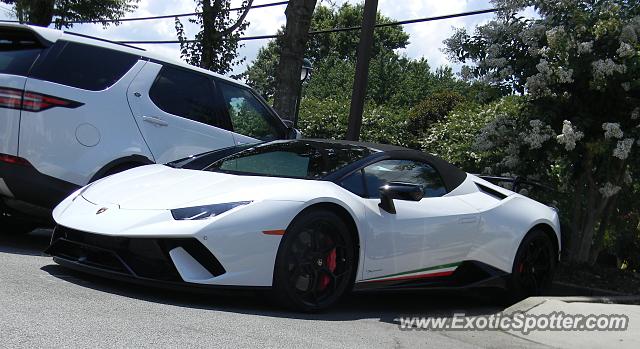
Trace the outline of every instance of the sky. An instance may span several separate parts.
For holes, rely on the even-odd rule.
[[[410,36],[410,44],[400,52],[411,58],[426,58],[433,69],[443,65],[452,65],[456,71],[458,66],[451,63],[442,51],[443,41],[451,35],[454,28],[464,27],[471,29],[490,20],[494,15],[486,14],[437,21],[412,24],[403,27]],[[490,0],[379,0],[378,9],[383,15],[396,20],[401,20],[436,16],[492,8]],[[76,25],[68,30],[88,35],[96,36],[111,40],[177,40],[173,17],[159,20],[126,22],[119,25],[103,28],[101,24],[88,24]],[[278,29],[285,24],[284,5],[251,10],[247,17],[250,24],[243,35],[249,36],[271,34],[275,34]],[[141,0],[136,11],[125,16],[128,17],[140,17],[195,12],[195,0]],[[234,69],[234,74],[244,72],[247,64],[254,60],[260,48],[267,44],[268,40],[244,41],[244,46],[239,51],[240,57],[246,57],[246,62]],[[154,51],[173,58],[179,58],[179,44],[164,44],[162,45],[138,45],[150,51]],[[198,32],[198,27],[191,24],[183,16],[182,20],[187,34],[190,39]],[[11,19],[11,7],[3,3],[0,7],[0,19]],[[339,6],[344,3],[361,3],[361,0],[329,0]],[[276,0],[255,0],[254,5],[273,2]],[[232,7],[240,6],[243,0],[232,0]],[[318,0],[318,3],[329,5],[328,0]]]

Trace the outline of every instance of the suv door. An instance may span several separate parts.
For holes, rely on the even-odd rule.
[[[366,237],[364,279],[374,281],[392,281],[396,279],[416,278],[435,273],[445,273],[454,268],[453,264],[463,261],[473,245],[473,237],[478,231],[477,211],[455,196],[444,196],[447,192],[440,176],[434,167],[425,162],[410,160],[384,160],[365,167],[360,174],[364,179],[366,215],[370,233]],[[424,191],[424,198],[417,202],[412,201],[394,200],[397,213],[392,215],[379,207],[379,187],[390,182],[400,182],[421,185]]]
[[[225,110],[229,116],[236,144],[254,143],[260,140],[267,141],[285,138],[286,128],[280,119],[270,111],[266,105],[254,94],[252,90],[246,87],[217,79],[216,85],[221,95]]]
[[[140,129],[157,163],[165,163],[189,156],[234,145],[234,136],[224,128],[229,128],[229,121],[217,105],[213,80],[207,75],[179,67],[148,62],[130,86],[127,94],[130,106]]]

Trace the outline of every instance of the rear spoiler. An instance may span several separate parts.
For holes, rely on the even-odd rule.
[[[517,193],[522,189],[522,185],[528,185],[544,189],[548,191],[556,192],[560,192],[560,191],[547,185],[541,183],[536,181],[527,180],[524,178],[519,176],[517,177],[510,177],[496,176],[476,174],[475,176],[497,185],[501,182],[508,182],[512,184],[512,188],[510,190]]]

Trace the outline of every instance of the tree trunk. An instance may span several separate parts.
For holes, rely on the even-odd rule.
[[[24,9],[27,11],[26,16],[18,16],[21,17],[29,24],[38,26],[47,27],[52,23],[54,10],[54,0],[22,0],[16,7]]]
[[[280,49],[280,57],[275,79],[276,81],[276,88],[274,96],[274,107],[282,118],[293,121],[295,118],[297,100],[300,94],[301,84],[300,78],[302,66],[308,38],[308,34],[311,23],[311,19],[316,5],[317,0],[290,0],[285,11],[286,19],[286,26]]]
[[[212,66],[213,58],[215,47],[214,48],[215,26],[215,20],[220,13],[221,7],[221,0],[215,0],[213,6],[211,4],[211,0],[202,0],[202,7],[203,34],[202,41],[202,52],[200,62],[200,67],[204,69],[210,70]]]
[[[608,203],[605,209],[603,216],[600,221],[597,233],[595,237],[595,240],[591,249],[589,258],[588,262],[591,266],[595,264],[600,253],[603,249],[605,233],[608,226],[611,220],[612,215],[617,204],[617,200],[618,196],[614,196]]]

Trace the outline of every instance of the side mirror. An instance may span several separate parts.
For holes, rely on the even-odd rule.
[[[290,120],[284,119],[282,119],[283,122],[287,129],[287,139],[300,139],[302,138],[302,134],[299,130],[294,127],[294,122]]]
[[[393,199],[409,201],[419,201],[423,198],[424,194],[422,187],[418,185],[398,182],[391,182],[380,187],[379,190],[381,202],[379,203],[379,207],[391,214],[395,214],[396,211]]]

